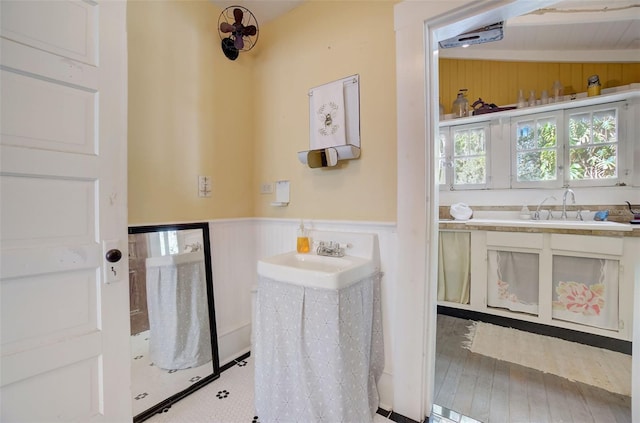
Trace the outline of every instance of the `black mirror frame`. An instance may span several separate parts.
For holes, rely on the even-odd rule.
[[[206,221],[199,223],[190,223],[134,226],[128,227],[128,234],[142,234],[146,233],[185,230],[201,229],[203,237],[203,250],[204,254],[208,308],[209,323],[211,336],[211,342],[213,373],[204,377],[187,388],[169,397],[146,410],[133,417],[133,422],[138,423],[148,419],[154,415],[165,411],[170,408],[173,404],[220,377],[219,355],[217,339],[217,333],[215,313],[213,283],[210,240],[209,225]]]

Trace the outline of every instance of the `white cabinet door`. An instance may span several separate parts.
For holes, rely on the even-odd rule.
[[[109,264],[104,258],[107,249],[119,249],[126,258],[126,2],[58,1],[4,1],[0,3],[1,125],[0,209],[1,381],[1,421],[40,422],[69,421],[127,422],[131,420],[127,263],[125,259]]]
[[[561,320],[618,332],[620,319],[619,308],[620,262],[623,252],[623,239],[610,237],[576,236],[560,234],[551,234],[552,265],[552,316],[554,320]]]
[[[533,234],[498,232],[487,232],[487,306],[535,315],[539,315],[540,267],[540,257],[543,246],[543,234]]]

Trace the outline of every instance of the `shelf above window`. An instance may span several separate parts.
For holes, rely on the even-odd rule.
[[[640,83],[634,83],[626,86],[611,88],[602,90],[602,94],[598,96],[587,97],[587,93],[580,93],[574,96],[568,95],[564,96],[565,100],[557,103],[527,107],[498,112],[484,114],[462,118],[453,118],[444,120],[439,123],[440,128],[465,124],[489,121],[526,115],[537,113],[569,109],[577,107],[596,105],[625,100],[633,98],[640,97]],[[570,99],[575,96],[575,99]]]

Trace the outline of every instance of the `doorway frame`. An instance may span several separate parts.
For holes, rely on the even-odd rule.
[[[500,21],[558,3],[558,0],[490,0],[484,1],[462,0],[445,2],[433,0],[420,2],[405,1],[396,5],[394,12],[396,39],[398,195],[397,199],[398,273],[399,288],[396,300],[396,342],[404,348],[394,354],[394,411],[419,421],[430,414],[434,396],[435,340],[437,300],[437,251],[439,195],[435,174],[437,167],[435,149],[439,119],[436,114],[426,112],[439,110],[438,90],[438,41],[490,22]],[[633,381],[640,379],[640,312],[634,313],[633,359]],[[640,311],[640,262],[635,269],[634,309]],[[637,394],[632,396],[632,420],[640,422],[640,401]],[[421,352],[420,372],[416,371],[417,351]],[[640,382],[633,382],[632,392],[640,392]],[[423,319],[416,319],[416,309]],[[415,392],[421,392],[420,398],[416,398]]]

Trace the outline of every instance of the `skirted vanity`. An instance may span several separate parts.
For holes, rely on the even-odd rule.
[[[313,243],[317,248],[306,254],[291,252],[263,259],[258,262],[259,285],[256,309],[255,348],[255,405],[260,419],[269,422],[371,422],[379,404],[377,384],[384,366],[384,354],[381,313],[380,266],[377,238],[375,234],[324,232],[311,232]],[[336,245],[328,257],[321,254],[324,245]]]

